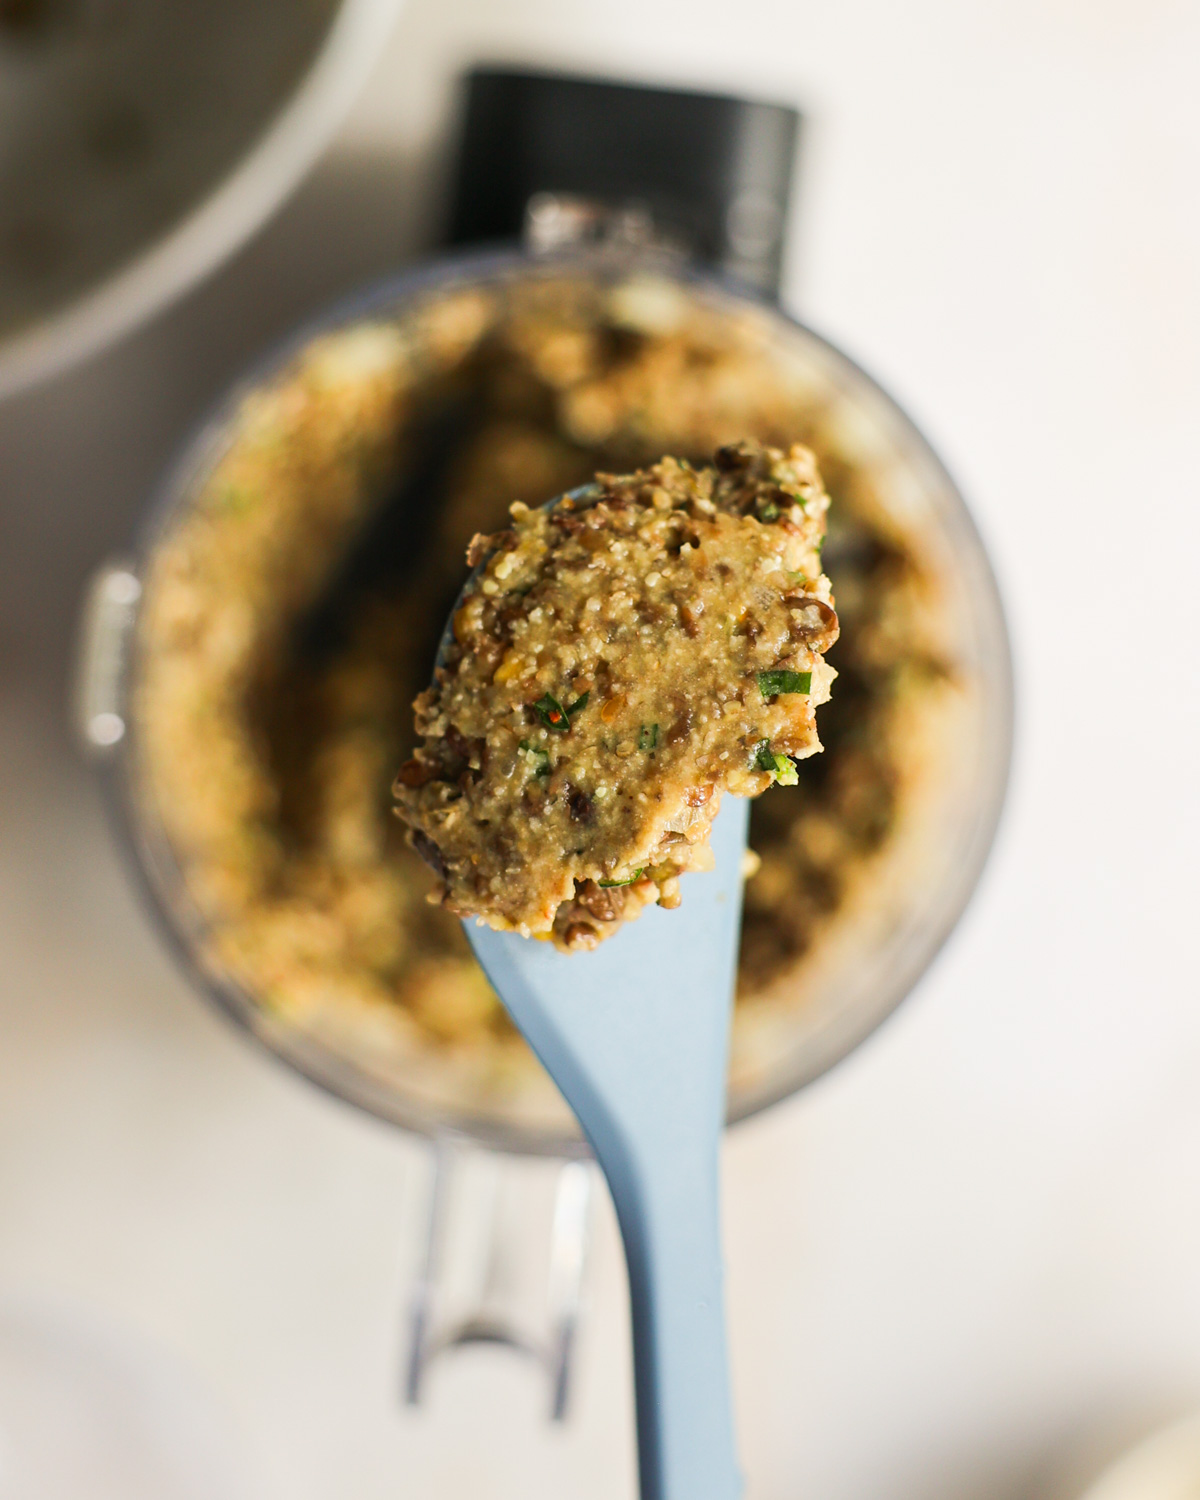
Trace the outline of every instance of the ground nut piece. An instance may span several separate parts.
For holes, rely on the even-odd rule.
[[[398,774],[393,794],[416,848],[441,877],[436,899],[457,915],[477,917],[497,929],[549,935],[564,949],[592,947],[651,902],[679,905],[679,875],[712,866],[709,832],[724,792],[754,797],[776,782],[795,783],[795,760],[820,750],[814,714],[835,675],[821,654],[837,637],[837,616],[819,558],[828,503],[811,452],[797,445],[785,452],[746,443],[719,449],[714,467],[696,468],[671,458],[628,476],[599,475],[592,495],[537,512],[516,504],[511,529],[472,543],[470,556],[483,563],[453,618],[453,644],[431,687],[416,700],[416,725],[425,742]]]

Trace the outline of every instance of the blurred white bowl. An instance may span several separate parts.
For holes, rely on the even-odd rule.
[[[1107,1470],[1087,1490],[1081,1500],[1200,1500],[1200,1416],[1193,1416],[1156,1433],[1132,1449]]]
[[[251,234],[290,191],[335,132],[381,49],[401,0],[0,0],[0,398],[90,354],[192,286]]]

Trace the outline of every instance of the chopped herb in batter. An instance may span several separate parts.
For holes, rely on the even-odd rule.
[[[552,695],[546,694],[534,706],[544,726],[553,732],[564,734],[568,732],[570,725],[566,710]]]
[[[780,694],[810,694],[812,672],[799,672],[785,669],[759,672],[757,676],[758,685],[764,699],[768,700]]]
[[[794,763],[790,757],[773,751],[768,740],[764,740],[758,745],[754,759],[758,769],[774,774],[777,784],[787,786],[798,784],[798,774]]]
[[[564,707],[556,698],[549,694],[544,695],[534,706],[545,727],[556,733],[565,734],[570,730],[572,717],[586,707],[590,693],[586,692],[572,703]]]

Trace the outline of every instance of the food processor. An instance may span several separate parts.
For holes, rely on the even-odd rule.
[[[733,1043],[727,1119],[735,1123],[794,1093],[846,1055],[893,1011],[928,966],[969,900],[993,838],[1009,773],[1013,692],[1008,643],[995,580],[967,508],[943,465],[897,404],[849,358],[776,303],[799,117],[780,105],[489,67],[469,76],[446,250],[323,314],[273,352],[225,396],[186,447],[150,507],[132,552],[96,574],[85,611],[78,704],[80,734],[97,764],[131,868],[164,935],[203,994],[284,1062],[338,1097],[430,1140],[433,1169],[417,1280],[408,1311],[407,1399],[418,1400],[429,1364],[441,1350],[478,1340],[511,1344],[545,1361],[555,1416],[565,1413],[587,1248],[592,1169],[573,1121],[533,1067],[486,1076],[461,1048],[416,1042],[401,1006],[284,1005],[233,959],[179,827],[186,814],[166,791],[154,685],[173,681],[159,659],[165,579],[179,574],[180,542],[209,524],[211,492],[265,413],[288,410],[302,377],[306,401],[403,366],[396,411],[430,387],[433,354],[450,342],[447,383],[420,443],[397,454],[388,440],[361,470],[378,472],[288,569],[289,608],[311,624],[321,590],[376,576],[392,556],[415,556],[421,498],[433,494],[429,453],[456,448],[467,408],[454,365],[515,307],[604,307],[604,347],[686,338],[693,326],[730,340],[775,398],[820,415],[802,436],[834,470],[874,498],[876,531],[919,554],[928,586],[918,614],[940,653],[939,707],[912,734],[928,741],[928,768],[817,943],[739,1007]],[[549,1283],[545,1318],[518,1319],[493,1296],[508,1195],[527,1156],[559,1162],[549,1212]],[[664,375],[631,418],[656,435],[684,391]],[[450,1247],[467,1235],[477,1244],[474,1290],[455,1300],[447,1286]],[[745,393],[727,382],[713,398],[721,421],[735,421]],[[690,345],[682,383],[708,358]],[[417,599],[422,579],[412,574],[397,585]],[[310,554],[341,558],[321,574]],[[695,412],[677,419],[681,448]],[[560,339],[555,360],[575,358]]]

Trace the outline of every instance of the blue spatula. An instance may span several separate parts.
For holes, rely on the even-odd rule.
[[[670,912],[653,907],[591,952],[567,955],[542,942],[465,923],[474,952],[507,1009],[575,1112],[609,1183],[625,1245],[631,1297],[641,1500],[735,1500],[741,1491],[730,1404],[718,1215],[718,1150],[724,1115],[727,1050],[740,923],[742,858],[746,842],[748,802],[727,796],[713,827],[714,871],[684,876],[682,907]]]

